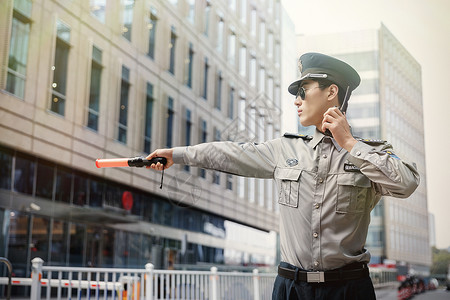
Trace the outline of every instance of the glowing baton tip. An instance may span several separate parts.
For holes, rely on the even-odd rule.
[[[118,158],[114,159],[98,159],[96,160],[96,164],[97,168],[110,167],[128,167],[128,158]]]

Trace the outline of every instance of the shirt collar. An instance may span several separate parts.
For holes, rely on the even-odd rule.
[[[342,149],[342,147],[337,143],[335,139],[324,135],[323,133],[316,129],[312,139],[309,144],[312,148],[315,148],[326,136],[326,138],[330,138],[332,142],[339,153]]]

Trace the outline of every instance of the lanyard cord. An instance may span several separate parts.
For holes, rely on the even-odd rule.
[[[164,172],[164,168],[163,167],[161,178],[160,189],[162,189],[163,183]]]

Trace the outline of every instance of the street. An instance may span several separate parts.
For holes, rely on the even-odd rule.
[[[442,288],[432,291],[428,291],[424,293],[415,296],[410,299],[419,300],[449,300],[450,298],[450,291],[447,291],[443,288]],[[397,289],[395,288],[386,288],[382,289],[377,289],[375,290],[377,299],[380,300],[397,300]]]

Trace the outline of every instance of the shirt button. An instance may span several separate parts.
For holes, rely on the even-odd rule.
[[[359,152],[358,150],[356,153],[356,156],[360,156],[361,154],[360,150]]]
[[[318,261],[314,261],[314,265],[315,267],[319,266],[319,262]]]
[[[323,158],[326,159],[327,157],[326,153],[325,155],[324,153]]]
[[[319,183],[323,183],[324,179],[323,181],[323,178],[319,178],[318,181]]]
[[[314,238],[317,238],[318,237],[318,233],[316,232],[314,232],[313,235]]]
[[[314,203],[314,208],[317,209],[321,206],[320,205],[319,203]]]

